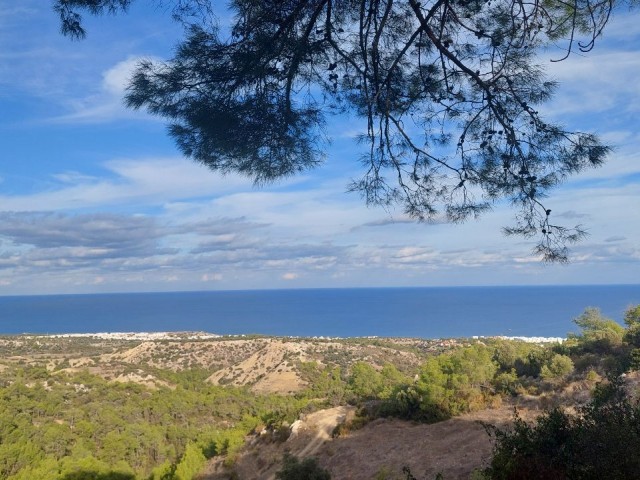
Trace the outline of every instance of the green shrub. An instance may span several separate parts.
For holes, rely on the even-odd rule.
[[[515,367],[515,362],[519,355],[513,342],[509,341],[501,342],[497,345],[492,359],[497,363],[499,370],[503,372],[511,372]]]
[[[357,362],[352,367],[348,383],[349,387],[356,397],[360,399],[370,399],[377,398],[384,387],[382,377],[380,373],[376,371],[374,367],[364,362]]]
[[[624,317],[624,321],[626,325],[630,327],[636,325],[640,324],[640,305],[636,305],[628,307],[625,313]]]
[[[634,348],[630,353],[630,369],[633,370],[640,370],[640,348]]]
[[[306,458],[301,461],[296,457],[289,454],[285,454],[282,467],[276,474],[276,479],[281,480],[330,480],[331,477],[328,471],[319,466],[316,459],[312,458]]]
[[[509,372],[501,372],[497,374],[493,380],[493,384],[496,391],[497,392],[502,394],[515,395],[517,394],[521,386],[521,384],[515,371],[515,368]]]
[[[605,317],[601,313],[599,309],[592,307],[588,307],[581,315],[574,319],[574,323],[581,328],[581,334],[570,334],[569,337],[577,340],[578,345],[583,351],[599,353],[609,353],[615,348],[621,345],[625,334],[625,329],[615,321]]]
[[[530,377],[537,378],[540,376],[542,368],[549,360],[552,354],[552,352],[539,347],[531,350],[524,356],[517,358],[514,365],[518,377]]]
[[[640,324],[636,323],[629,326],[624,335],[624,341],[629,344],[635,347],[640,347]]]
[[[517,479],[521,480],[546,479],[556,479],[593,480],[606,478],[615,479],[637,479],[640,469],[640,420],[640,407],[637,402],[632,403],[625,394],[621,379],[613,379],[607,384],[599,384],[590,403],[581,408],[578,415],[571,415],[558,409],[548,412],[531,425],[516,417],[513,429],[505,431],[493,428],[492,432],[496,439],[491,465],[484,471],[488,478],[498,480]]]
[[[474,345],[428,358],[422,366],[417,380],[411,385],[398,386],[380,407],[380,414],[427,422],[437,422],[466,412],[480,409],[488,405],[494,398],[492,383],[499,368],[493,359],[494,350],[482,344]]]
[[[174,475],[175,480],[192,480],[203,468],[206,462],[206,458],[200,449],[192,443],[189,443],[182,458],[176,467]]]
[[[594,384],[601,381],[601,377],[595,370],[591,369],[592,370],[589,370],[585,376],[585,380],[589,382],[590,383]]]
[[[562,379],[574,371],[574,365],[571,359],[567,356],[559,354],[555,354],[541,369],[541,377],[545,380],[550,381]]]

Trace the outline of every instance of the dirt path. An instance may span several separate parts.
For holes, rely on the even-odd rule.
[[[319,411],[308,416],[305,421],[309,429],[315,430],[315,434],[302,450],[294,454],[302,458],[315,455],[324,442],[332,439],[332,435],[337,425],[344,423],[348,415],[355,411],[354,407],[341,406],[330,409]]]
[[[286,443],[291,447],[291,453],[300,458],[304,458],[314,456],[326,442],[332,440],[332,435],[337,425],[344,423],[348,415],[355,411],[354,407],[341,406],[323,410],[311,414],[305,417],[305,419],[294,423],[292,430],[292,435]],[[275,472],[268,477],[268,480],[275,480]]]

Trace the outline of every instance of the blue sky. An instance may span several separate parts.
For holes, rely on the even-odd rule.
[[[574,249],[570,266],[544,265],[531,255],[532,242],[502,236],[500,228],[510,224],[513,212],[501,205],[480,219],[463,225],[419,224],[408,221],[400,211],[366,208],[357,194],[345,193],[349,179],[359,176],[358,149],[353,137],[363,127],[354,121],[341,119],[327,125],[332,141],[324,167],[259,190],[244,178],[218,175],[182,157],[168,137],[162,120],[123,108],[122,96],[130,70],[140,58],[168,58],[181,32],[165,12],[140,1],[128,15],[85,19],[89,37],[77,43],[61,36],[49,2],[39,0],[0,0],[0,279],[0,294],[82,293],[97,292],[323,287],[637,283],[640,270],[640,82],[640,16],[626,12],[616,17],[593,52],[553,64],[547,60],[561,56],[557,49],[540,56],[550,75],[562,83],[554,102],[543,107],[549,116],[575,130],[596,131],[616,149],[605,167],[583,173],[555,191],[548,202],[557,217],[568,225],[583,224],[591,235]]]

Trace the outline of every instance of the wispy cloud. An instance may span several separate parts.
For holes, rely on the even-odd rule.
[[[145,205],[156,205],[178,200],[226,194],[234,190],[251,188],[251,181],[235,176],[221,176],[196,163],[180,158],[152,158],[139,160],[116,160],[108,162],[103,166],[112,175],[99,177],[73,172],[62,172],[51,177],[53,182],[46,191],[40,191],[32,194],[0,195],[0,204],[5,211],[40,211],[44,208],[51,210],[74,210],[108,206]]]
[[[640,59],[635,51],[620,49],[612,50],[600,47],[585,56],[575,55],[561,62],[548,64],[547,70],[552,78],[559,81],[560,85],[554,98],[550,103],[542,106],[541,110],[553,117],[565,120],[571,118],[575,121],[577,115],[603,114],[608,111],[615,112],[618,121],[626,115],[637,113],[640,108],[640,86],[636,81],[640,67]],[[582,117],[582,123],[589,118]],[[599,130],[603,129],[600,121]]]
[[[143,111],[134,111],[125,107],[124,98],[128,84],[138,64],[144,59],[154,59],[149,57],[130,56],[126,59],[121,61],[102,73],[102,80],[98,91],[82,98],[70,98],[67,102],[67,107],[71,112],[61,115],[45,119],[44,121],[50,123],[102,123],[125,118],[129,119],[162,121],[156,117],[152,117]]]
[[[572,178],[547,199],[553,220],[568,226],[584,224],[591,236],[573,249],[574,263],[567,267],[545,266],[529,254],[535,241],[504,239],[500,227],[511,224],[514,212],[501,202],[480,220],[459,225],[415,223],[399,209],[367,208],[357,195],[344,193],[349,177],[357,177],[359,148],[353,140],[361,125],[342,115],[331,119],[326,133],[334,139],[324,169],[259,190],[246,178],[220,175],[179,156],[158,126],[146,113],[127,111],[122,102],[126,84],[141,54],[170,57],[172,37],[166,33],[167,25],[130,14],[119,19],[117,35],[106,28],[91,31],[87,41],[72,44],[60,37],[55,17],[39,0],[26,0],[18,6],[0,6],[0,41],[7,45],[0,54],[0,101],[14,109],[1,125],[25,136],[5,137],[12,161],[0,164],[0,173],[5,179],[0,194],[0,284],[4,293],[290,287],[615,282],[636,281],[640,255],[640,210],[638,206],[640,169],[637,152],[640,88],[636,81],[640,64],[635,48],[640,31],[640,16],[623,15],[606,30],[608,40],[591,53],[548,66],[550,74],[562,82],[556,99],[544,107],[547,114],[573,129],[598,132],[617,148],[606,165]],[[26,144],[25,138],[43,140],[43,148]]]
[[[609,243],[616,242],[621,242],[627,240],[627,237],[621,236],[613,236],[611,237],[605,238],[604,241]]]

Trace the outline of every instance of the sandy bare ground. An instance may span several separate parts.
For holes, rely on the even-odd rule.
[[[332,438],[331,434],[337,424],[342,422],[353,412],[351,407],[339,407],[318,412],[308,416],[299,424],[294,422],[294,434],[284,443],[270,442],[254,438],[250,440],[232,468],[224,468],[221,460],[213,460],[199,480],[219,480],[233,478],[248,480],[273,480],[275,472],[279,469],[284,452],[288,452],[301,458],[316,457],[322,467],[330,471],[333,480],[371,480],[377,478],[392,480],[401,479],[403,466],[409,467],[415,478],[431,480],[440,472],[445,480],[468,479],[476,468],[483,468],[490,457],[492,449],[491,440],[483,424],[505,425],[512,420],[514,407],[505,405],[495,409],[487,409],[431,425],[421,424],[394,419],[377,419],[361,429],[339,438]]]
[[[502,424],[510,418],[513,412],[505,407],[497,410],[485,410],[431,425],[419,424],[393,419],[380,419],[372,423],[344,438],[338,438],[319,451],[317,457],[320,464],[331,472],[333,479],[370,480],[384,473],[384,478],[394,479],[401,478],[403,467],[408,466],[415,478],[432,480],[440,472],[445,479],[468,479],[474,470],[483,466],[490,457],[492,446],[490,438],[481,422]]]
[[[318,411],[304,417],[300,422],[296,430],[296,424],[292,425],[292,434],[288,440],[291,453],[301,458],[309,456],[314,456],[325,442],[332,440],[332,435],[337,425],[344,423],[347,419],[351,418],[355,413],[355,408],[350,406],[341,406]]]
[[[222,480],[234,475],[241,479],[250,479],[273,480],[283,455],[288,452],[300,458],[314,456],[328,443],[332,442],[332,434],[336,426],[353,417],[356,407],[348,406],[339,406],[305,415],[291,426],[291,434],[285,442],[279,442],[271,440],[268,435],[262,435],[248,439],[247,446],[239,456],[232,469],[225,468],[223,464],[224,459],[214,458],[207,467],[206,473],[197,478],[204,480]]]
[[[207,379],[212,383],[217,384],[251,385],[253,391],[261,393],[272,392],[289,393],[301,390],[306,384],[297,372],[295,367],[297,362],[305,362],[311,359],[299,342],[288,342],[277,340],[270,340],[247,358],[235,364],[222,369],[216,372]]]

